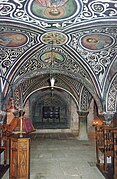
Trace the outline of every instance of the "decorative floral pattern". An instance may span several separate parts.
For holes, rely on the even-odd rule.
[[[108,72],[108,70],[110,66],[112,63],[113,59],[113,55],[117,54],[116,53],[116,45],[117,45],[115,40],[117,31],[116,29],[111,27],[112,28],[104,28],[104,26],[101,28],[94,29],[94,28],[87,29],[87,31],[82,31],[75,33],[73,31],[72,36],[72,40],[70,44],[83,58],[88,64],[94,72],[97,77],[98,83],[99,83],[101,88],[100,90],[101,92],[104,84],[105,76]],[[90,49],[86,49],[87,45],[86,43],[85,45],[85,40],[90,37],[95,37],[95,36],[99,38],[103,37],[103,33],[107,34],[104,38],[106,41],[106,36],[109,41],[111,46],[108,45],[106,48],[102,48],[102,50],[101,51],[96,49],[95,46],[90,46]],[[86,46],[84,51],[82,44],[83,45]],[[100,32],[99,35],[95,32]],[[84,42],[82,39],[84,39],[85,38]],[[110,47],[113,45],[113,48]],[[110,35],[111,33],[111,37]],[[92,35],[89,35],[90,34]]]
[[[4,17],[9,17],[17,19],[21,19],[22,21],[34,24],[44,28],[48,28],[52,27],[57,28],[65,28],[74,24],[75,23],[80,23],[81,25],[81,21],[93,20],[98,18],[100,19],[106,17],[114,17],[117,15],[117,11],[116,10],[117,6],[115,1],[110,1],[106,2],[103,0],[102,2],[95,0],[83,0],[81,3],[81,0],[57,1],[50,1],[52,0],[47,1],[31,0],[27,2],[26,0],[16,0],[18,1],[12,0],[16,3],[11,3],[10,0],[6,1],[2,0],[2,2],[0,2],[0,15]],[[48,15],[48,7],[45,6],[45,4],[49,4],[50,8],[54,6],[54,7],[62,9],[60,13],[61,14],[62,12],[62,17],[56,16]],[[70,15],[69,7],[74,7]],[[35,5],[36,7],[36,13],[34,10]],[[46,13],[44,10],[45,8],[47,11]],[[67,10],[67,16],[66,14],[65,16],[66,12]],[[32,10],[32,6],[33,8],[33,13]],[[27,7],[26,9],[25,11],[25,7]],[[60,20],[57,22],[55,21]],[[68,6],[67,8],[65,7]],[[39,16],[40,18],[37,17]]]
[[[0,3],[0,64],[4,76],[7,76],[16,80],[25,76],[25,74],[29,74],[30,76],[37,75],[41,73],[49,72],[50,62],[52,62],[51,55],[51,50],[53,47],[54,67],[56,72],[63,72],[64,74],[71,75],[73,79],[77,75],[82,84],[85,79],[87,90],[91,83],[100,99],[98,100],[106,101],[106,111],[115,111],[116,105],[116,78],[111,82],[107,96],[104,93],[105,86],[108,85],[106,77],[108,75],[113,63],[116,59],[117,45],[117,29],[116,25],[117,9],[117,5],[116,1],[112,0],[105,1],[105,0],[100,1],[96,0],[20,0],[1,0]],[[82,97],[81,105],[83,109],[86,109],[90,99],[85,99],[86,96],[84,91],[84,100]],[[113,74],[117,72],[114,70]],[[17,72],[13,71],[17,69]]]
[[[109,86],[109,90],[108,90],[106,103],[107,109],[105,109],[109,112],[116,112],[117,108],[117,100],[116,102],[117,98],[117,73],[113,78]]]
[[[41,41],[45,44],[60,45],[65,44],[67,40],[67,36],[64,34],[59,32],[55,32],[54,31],[46,33],[41,36]]]

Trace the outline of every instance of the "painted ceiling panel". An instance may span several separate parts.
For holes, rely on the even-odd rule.
[[[105,18],[109,17],[116,17],[117,15],[117,11],[116,9],[117,5],[116,1],[110,0],[104,0],[100,1],[94,0],[58,0],[60,1],[52,0],[29,0],[31,1],[23,0],[1,0],[0,6],[1,4],[0,12],[1,16],[8,18],[11,18],[15,20],[15,19],[23,21],[27,23],[32,23],[32,24],[40,26],[44,28],[63,28],[67,26],[70,26],[76,23],[81,23],[82,21],[86,21]]]
[[[1,72],[8,81],[16,86],[27,78],[28,79],[37,78],[41,75],[48,75],[52,64],[52,74],[64,74],[60,77],[64,80],[66,75],[77,81],[77,86],[79,82],[84,85],[92,95],[95,93],[95,98],[99,98],[102,103],[104,102],[104,110],[111,111],[115,111],[116,105],[116,100],[108,103],[107,100],[111,101],[113,83],[115,90],[117,67],[117,23],[117,1],[113,0],[100,0],[102,1],[94,0],[0,0],[0,62]],[[8,91],[8,85],[5,80],[1,79],[3,84],[2,87],[5,94],[6,95]],[[114,98],[116,99],[116,89]]]

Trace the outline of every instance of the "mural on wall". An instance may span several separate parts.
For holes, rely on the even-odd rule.
[[[17,26],[18,27],[5,26],[4,28],[1,24],[0,29],[0,65],[2,68],[4,76],[6,76],[11,66],[17,62],[17,60],[20,56],[22,54],[29,48],[31,48],[31,46],[37,43],[39,43],[38,39],[37,41],[37,36],[39,36],[39,32],[37,33],[33,32],[33,33],[29,31],[29,29],[24,30],[26,29],[20,30],[21,29]]]
[[[40,59],[44,62],[47,63],[62,63],[64,60],[64,58],[60,53],[52,51],[48,51],[50,52],[47,52],[41,55]]]
[[[16,80],[23,75],[30,74],[30,76],[36,75],[48,68],[50,63],[54,61],[56,71],[61,72],[63,71],[67,74],[74,73],[72,77],[80,76],[80,80],[86,80],[88,84],[95,84],[96,91],[100,97],[100,99],[105,98],[107,90],[104,90],[107,85],[107,80],[106,75],[110,80],[116,71],[116,66],[111,68],[113,62],[116,58],[117,46],[117,26],[116,28],[117,7],[116,2],[112,0],[107,1],[89,0],[0,0],[0,65],[3,71],[3,74],[12,80]],[[115,82],[110,88],[107,98],[108,106],[107,110],[110,111],[115,110]],[[50,58],[51,50],[53,45],[53,59]],[[114,90],[114,98],[113,95],[113,88]],[[84,103],[85,105],[85,98]]]
[[[91,68],[96,76],[99,89],[103,96],[103,90],[102,90],[104,87],[106,79],[105,76],[108,75],[108,74],[110,67],[113,63],[112,62],[116,59],[112,57],[116,55],[116,28],[114,27],[110,27],[106,28],[105,24],[104,26],[98,28],[96,27],[94,28],[93,26],[84,30],[85,29],[78,31],[72,32],[71,37],[72,35],[71,47],[74,48],[75,53],[77,51],[83,58],[83,60],[85,60]],[[87,42],[87,38],[89,42],[91,43]],[[101,33],[96,33],[96,32],[100,32]],[[115,72],[114,68],[113,69]]]
[[[81,24],[82,21],[92,20],[93,19],[94,20],[98,18],[102,19],[102,17],[106,17],[107,19],[110,15],[111,18],[117,15],[116,4],[116,2],[112,0],[108,1],[102,2],[95,0],[90,1],[88,0],[38,0],[0,0],[0,16],[4,18],[5,17],[10,18],[21,19],[23,22],[35,24],[41,27],[45,28],[49,28],[54,26],[54,28],[65,28],[70,25],[70,26],[77,23]]]
[[[90,50],[99,50],[105,48],[109,46],[113,43],[113,40],[110,36],[101,34],[89,34],[91,35],[87,35],[81,38],[81,45],[86,48]]]
[[[67,41],[67,36],[64,34],[60,32],[55,32],[54,31],[46,33],[41,36],[41,41],[45,44],[60,45],[62,45],[66,43]]]
[[[4,33],[0,33],[0,46],[11,47],[18,47],[23,45],[27,42],[27,38],[26,35],[20,33],[10,32],[2,32]]]
[[[90,81],[90,78],[88,72],[84,70],[80,64],[80,63],[74,61],[73,57],[72,59],[68,54],[66,54],[64,50],[59,46],[60,47],[54,47],[53,49],[54,53],[58,59],[57,58],[56,63],[53,63],[53,70],[55,65],[57,70],[58,67],[58,71],[67,71],[69,74],[69,70],[70,68],[72,69],[72,73],[74,73],[76,77],[79,73],[81,77],[87,79],[87,81]],[[51,51],[52,50],[51,47],[44,47],[44,48],[39,50],[35,55],[30,57],[20,68],[19,73],[17,70],[17,75],[16,73],[17,78],[23,75],[26,76],[26,73],[29,72],[30,72],[30,76],[33,76],[33,73],[31,73],[35,70],[39,71],[39,69],[44,69],[45,72],[45,66],[48,71],[49,66],[48,63],[41,63],[45,61],[46,61],[47,55],[47,53]],[[60,62],[61,64],[62,65],[58,65]],[[51,60],[50,61],[51,63]],[[57,62],[57,65],[56,64]]]
[[[33,1],[29,1],[28,10],[31,15],[32,16],[36,18],[41,18],[47,20],[61,20],[61,18],[64,19],[71,17],[79,13],[80,8],[79,1],[71,0],[31,0]]]

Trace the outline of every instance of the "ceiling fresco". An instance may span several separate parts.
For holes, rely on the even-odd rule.
[[[95,100],[98,106],[100,112],[113,113],[117,112],[117,0],[104,0],[100,1],[96,0],[1,0],[0,3],[0,76],[4,77],[0,79],[2,85],[1,89],[5,97],[7,97],[9,90],[8,86],[12,84],[14,91],[21,84],[23,84],[24,90],[24,100],[35,90],[49,85],[47,79],[49,78],[50,72],[58,79],[56,84],[70,91],[71,90],[66,87],[71,85],[72,87],[71,93],[76,97],[82,110],[86,110],[87,107],[92,96]],[[79,84],[83,87],[79,91],[77,87]],[[74,95],[77,93],[82,94],[82,96]],[[85,99],[86,93],[89,99],[89,100]],[[27,85],[31,90],[26,90]],[[36,80],[39,84],[34,85]],[[63,79],[64,83],[60,83]]]
[[[41,37],[41,41],[45,44],[58,45],[62,45],[66,43],[68,38],[67,37],[64,33],[53,31],[52,32],[48,32],[42,35]]]
[[[61,21],[61,19],[65,20],[70,19],[78,14],[80,9],[79,1],[71,0],[57,0],[59,1],[53,0],[32,0],[27,2],[27,10],[30,16],[31,16],[36,19],[40,19],[46,21]]]
[[[102,50],[108,47],[112,44],[113,44],[113,38],[111,38],[111,37],[104,34],[98,33],[96,34],[92,33],[94,34],[87,35],[83,37],[82,37],[81,41],[81,45],[86,48],[86,49],[95,51]]]
[[[26,45],[27,40],[28,40],[26,36],[23,34],[11,32],[3,32],[5,33],[0,33],[0,46],[7,47],[15,48],[16,46],[16,48],[24,45],[25,43]]]

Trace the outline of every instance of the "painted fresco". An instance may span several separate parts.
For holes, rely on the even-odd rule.
[[[60,53],[52,51],[50,51],[45,53],[41,56],[41,60],[46,63],[62,63],[64,60],[64,58]]]
[[[113,43],[113,39],[109,36],[101,34],[92,34],[84,36],[81,40],[81,44],[86,48],[92,50],[99,50],[105,48],[109,46]]]
[[[41,36],[41,41],[45,44],[46,44],[61,45],[66,43],[67,39],[67,36],[64,34],[59,32],[55,32],[53,31],[51,32],[46,33]]]
[[[8,32],[3,32],[5,33],[0,33],[0,44],[1,46],[10,47],[18,47],[24,45],[27,41],[27,37],[24,35],[20,33]]]
[[[89,34],[91,35],[87,35],[81,38],[81,42],[82,46],[83,46],[88,49],[93,50],[99,50],[110,46],[113,42],[113,40],[110,36],[101,34]]]
[[[79,13],[80,8],[79,1],[77,1],[77,4],[75,0],[33,0],[32,3],[30,1],[29,5],[30,7],[30,11],[28,8],[29,13],[30,13],[37,18],[41,18],[49,20],[49,19],[51,20],[52,19],[59,20],[63,19],[68,18],[75,15]]]

